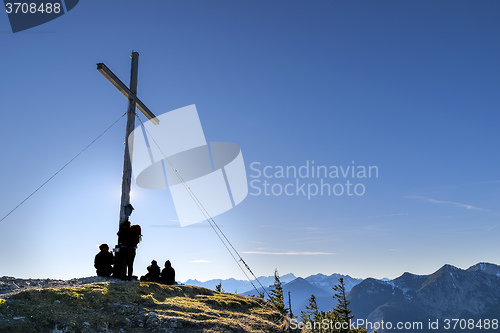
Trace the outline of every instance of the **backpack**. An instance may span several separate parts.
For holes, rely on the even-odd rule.
[[[135,247],[140,243],[142,239],[141,228],[139,225],[132,225],[130,228],[130,246]]]

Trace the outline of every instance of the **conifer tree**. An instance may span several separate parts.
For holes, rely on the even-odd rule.
[[[339,305],[334,309],[327,312],[319,310],[315,296],[312,294],[309,299],[309,303],[306,307],[306,311],[301,311],[301,319],[308,333],[367,333],[366,328],[352,328],[347,324],[337,328],[334,323],[341,323],[346,322],[346,316],[341,315],[340,313],[346,313],[343,309],[348,309],[347,314],[347,318],[351,319],[354,317],[350,315],[351,310],[347,308],[348,302],[345,297],[345,286],[342,279],[340,284],[333,289],[338,293],[333,297],[339,301],[343,299],[341,308]],[[333,323],[333,325],[328,325],[325,328],[324,322],[329,323]],[[342,297],[342,288],[344,289],[343,293],[344,297]]]
[[[289,290],[288,292],[288,306],[289,314],[289,318],[293,319],[295,317],[292,310],[291,299],[291,294]]]
[[[275,269],[274,278],[275,278],[273,287],[270,291],[270,300],[278,311],[282,314],[282,315],[287,316],[288,311],[286,308],[284,303],[283,292],[282,284],[280,280],[279,274],[277,269]]]
[[[219,285],[218,283],[215,287],[215,291],[220,292],[224,292],[223,288],[222,290],[222,284],[220,279]]]
[[[306,311],[301,311],[301,318],[304,323],[307,322],[313,321],[317,316],[318,312],[318,308],[315,295],[311,294],[310,298],[308,299],[309,303],[306,307]]]
[[[348,323],[355,317],[351,313],[352,311],[348,308],[349,302],[346,297],[344,280],[341,276],[339,279],[339,284],[334,286],[333,289],[336,292],[334,298],[338,299],[337,300],[337,305],[333,312],[337,313],[340,320]],[[342,330],[342,332],[347,332],[350,330]]]

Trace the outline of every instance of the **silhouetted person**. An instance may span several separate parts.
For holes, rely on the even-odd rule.
[[[171,264],[169,260],[168,259],[165,263],[165,268],[162,270],[161,275],[161,282],[169,285],[173,285],[176,284],[175,277],[175,271]]]
[[[127,220],[120,225],[120,228],[117,234],[118,236],[118,246],[119,250],[117,254],[117,262],[119,267],[115,270],[115,276],[119,278],[131,280],[133,273],[133,265],[136,254],[136,247],[139,241],[140,231],[138,236],[131,227],[131,222]]]
[[[96,269],[97,276],[110,277],[113,271],[112,267],[114,260],[113,254],[109,250],[108,244],[104,243],[99,246],[100,252],[95,256],[94,265]]]
[[[143,281],[147,281],[158,282],[160,279],[160,273],[161,269],[158,265],[156,260],[152,260],[151,264],[147,268],[148,273],[144,276],[142,276],[140,280]]]

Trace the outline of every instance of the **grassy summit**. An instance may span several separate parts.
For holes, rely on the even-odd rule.
[[[175,332],[283,332],[287,322],[268,303],[258,298],[216,292],[208,289],[190,286],[168,286],[155,283],[141,283],[137,282],[117,283],[104,282],[75,287],[55,289],[51,288],[26,290],[0,301],[0,332]]]

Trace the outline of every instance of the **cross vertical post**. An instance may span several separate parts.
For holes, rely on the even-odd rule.
[[[131,180],[132,172],[132,160],[133,156],[131,154],[133,146],[129,147],[129,143],[133,145],[133,137],[131,141],[128,136],[133,135],[133,131],[135,126],[136,104],[135,98],[129,98],[129,102],[127,112],[127,119],[125,141],[124,164],[123,168],[121,202],[120,209],[119,226],[128,219],[128,215],[126,213],[126,208],[130,203]],[[139,53],[134,51],[132,54],[130,84],[129,88],[133,96],[137,94],[138,63]]]
[[[132,174],[133,142],[133,132],[135,124],[136,107],[147,117],[152,124],[159,125],[159,120],[144,104],[137,96],[138,66],[138,62],[139,52],[132,52],[131,59],[132,57],[131,68],[130,87],[128,87],[103,63],[97,63],[97,70],[121,92],[129,101],[127,112],[127,120],[125,140],[124,162],[122,180],[122,189],[120,210],[119,227],[127,220],[133,209],[130,204],[131,178]]]

